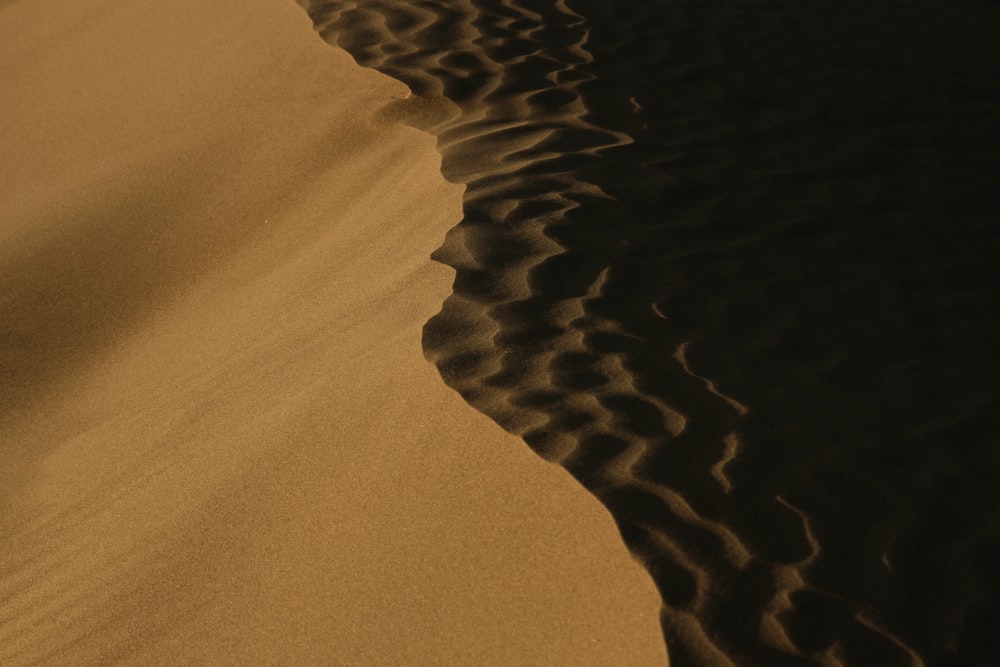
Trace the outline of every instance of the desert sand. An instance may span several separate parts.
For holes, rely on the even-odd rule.
[[[394,121],[409,92],[401,83],[362,67],[315,36],[307,14],[288,0],[233,2],[80,1],[55,7],[37,0],[0,2],[0,184],[0,457],[0,663],[7,665],[175,664],[508,665],[664,665],[667,660],[660,630],[660,597],[651,579],[627,551],[607,510],[562,469],[547,463],[448,389],[421,352],[421,329],[449,293],[454,272],[429,258],[461,216],[462,187],[444,181],[432,137]]]
[[[0,664],[205,664],[664,665],[695,667],[980,667],[995,664],[1000,598],[1000,471],[994,415],[1000,414],[1000,242],[996,185],[1000,180],[1000,8],[988,0],[835,2],[784,0],[266,0],[249,9],[234,2],[91,0],[57,9],[34,0],[0,0],[0,374]]]
[[[422,100],[417,125],[436,135],[446,179],[465,184],[463,219],[433,256],[457,271],[453,291],[424,329],[423,348],[450,387],[545,458],[563,466],[609,508],[629,549],[649,568],[663,600],[662,625],[672,664],[681,667],[979,667],[997,664],[1000,527],[1000,470],[994,417],[999,413],[1000,278],[997,185],[1000,180],[1000,56],[996,2],[729,0],[300,0],[324,39],[347,50],[361,63],[405,82]]]

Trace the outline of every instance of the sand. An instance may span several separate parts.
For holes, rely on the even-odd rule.
[[[660,598],[650,578],[629,555],[607,511],[561,468],[547,464],[448,389],[421,353],[421,328],[449,293],[453,272],[429,259],[461,214],[462,187],[444,182],[432,137],[391,121],[407,89],[317,39],[304,12],[290,2],[79,2],[57,8],[35,0],[0,3],[0,86],[3,90],[0,169],[0,373],[0,663],[7,665],[163,664],[660,665],[667,663],[659,627]]]
[[[436,135],[444,177],[466,185],[462,219],[433,256],[456,270],[454,290],[424,330],[423,347],[450,387],[545,458],[563,466],[609,508],[626,544],[651,572],[663,599],[663,631],[673,665],[699,667],[978,667],[995,663],[1000,574],[1000,471],[994,415],[999,414],[1000,254],[996,184],[1000,179],[998,6],[991,2],[629,0],[300,0],[324,39],[349,51],[359,62],[407,83],[421,102],[415,123]]]
[[[34,0],[0,0],[0,147],[0,453],[0,664],[666,664],[678,667],[977,667],[995,663],[1000,599],[1000,468],[993,415],[1000,414],[1000,274],[996,187],[1000,177],[997,3],[662,0],[268,0],[269,7],[91,0],[56,12]]]

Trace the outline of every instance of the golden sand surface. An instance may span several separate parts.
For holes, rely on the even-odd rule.
[[[35,0],[0,3],[0,146],[0,374],[0,664],[663,665],[667,661],[658,622],[659,597],[648,575],[630,558],[607,511],[563,470],[546,463],[446,388],[420,351],[420,328],[449,291],[452,273],[428,257],[461,214],[461,188],[443,181],[431,138],[376,113],[407,93],[402,84],[360,67],[313,35],[308,17],[289,0],[252,3],[82,0],[57,7]]]

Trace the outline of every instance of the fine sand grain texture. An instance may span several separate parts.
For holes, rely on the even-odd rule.
[[[404,81],[417,96],[392,112],[437,135],[444,176],[465,185],[464,217],[434,256],[457,270],[453,292],[424,330],[424,347],[451,388],[546,458],[564,466],[610,509],[627,544],[654,577],[664,603],[661,622],[675,667],[980,667],[997,664],[1000,629],[1000,458],[995,421],[1000,409],[1000,203],[1000,6],[990,1],[802,0],[300,0],[325,39],[348,50],[361,63]]]
[[[291,2],[85,0],[56,6],[35,0],[0,2],[0,212],[0,665],[666,665],[655,586],[626,550],[607,511],[562,470],[543,461],[448,389],[420,351],[421,328],[446,296],[453,272],[428,258],[460,216],[461,187],[443,182],[432,138],[391,120],[452,114],[447,104],[407,105],[405,86],[357,65],[311,33],[308,17]]]

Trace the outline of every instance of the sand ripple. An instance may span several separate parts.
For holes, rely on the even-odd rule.
[[[652,573],[664,600],[663,626],[674,665],[906,665],[985,664],[997,578],[986,557],[997,547],[997,458],[988,445],[986,415],[1000,411],[991,347],[998,333],[994,184],[1000,172],[998,61],[988,30],[998,11],[972,2],[955,11],[927,3],[635,2],[472,0],[414,2],[302,0],[320,33],[359,61],[407,83],[415,95],[386,111],[436,134],[446,178],[466,184],[465,217],[434,256],[458,271],[453,293],[424,330],[425,350],[449,385],[542,456],[565,467],[611,510],[627,545]]]

